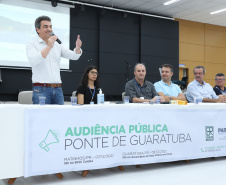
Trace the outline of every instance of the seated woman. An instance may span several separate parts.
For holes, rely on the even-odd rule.
[[[99,92],[98,87],[99,89],[99,82],[98,71],[97,67],[91,65],[86,68],[82,78],[81,80],[81,84],[78,88],[76,94],[77,96],[77,100],[78,104],[90,104],[97,103],[97,95]]]
[[[78,88],[77,93],[76,91],[78,105],[79,104],[90,104],[90,102],[94,102],[96,105],[97,101],[97,95],[99,92],[98,88],[100,87],[99,85],[98,70],[96,66],[91,65],[86,68],[82,78],[81,80],[81,84]],[[83,177],[87,175],[89,171],[90,170],[84,170],[82,174]],[[124,167],[122,166],[118,166],[118,168],[122,171],[124,171]]]

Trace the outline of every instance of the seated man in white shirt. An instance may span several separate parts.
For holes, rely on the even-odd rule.
[[[161,68],[161,76],[162,80],[154,84],[156,90],[159,95],[164,97],[166,101],[175,100],[181,100],[186,101],[186,99],[184,95],[183,95],[181,90],[179,86],[178,85],[171,82],[171,78],[173,75],[173,69],[172,65],[168,64],[163,64]]]
[[[197,98],[201,98],[202,100],[202,102],[206,102],[221,103],[225,103],[226,101],[226,100],[225,96],[222,96],[218,97],[214,91],[211,85],[205,82],[204,81],[203,79],[205,75],[206,71],[204,67],[202,66],[198,66],[193,69],[195,80],[188,84],[187,91],[186,95],[189,102],[194,102],[194,99]]]
[[[36,19],[35,24],[36,31],[38,35],[35,39],[27,43],[26,48],[27,56],[32,68],[33,98],[32,96],[33,104],[39,104],[39,97],[46,97],[46,104],[55,104],[64,105],[64,98],[62,89],[61,84],[62,83],[60,75],[60,61],[61,57],[73,60],[78,60],[82,53],[81,48],[82,43],[78,34],[75,46],[74,52],[64,47],[60,44],[56,42],[60,42],[57,37],[57,36],[52,33],[52,28],[51,19],[47,16],[41,16]]]

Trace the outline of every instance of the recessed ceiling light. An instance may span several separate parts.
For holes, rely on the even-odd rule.
[[[167,2],[162,5],[169,5],[176,2],[181,1],[179,0],[171,0]]]
[[[225,9],[218,10],[210,13],[211,14],[215,14],[220,13],[226,11],[226,7]]]

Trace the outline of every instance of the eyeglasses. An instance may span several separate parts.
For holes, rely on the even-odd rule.
[[[214,79],[217,81],[224,81],[226,79]]]
[[[98,72],[91,71],[91,74],[94,75],[98,75]]]
[[[199,73],[194,73],[194,75],[203,75],[203,73],[201,72]]]

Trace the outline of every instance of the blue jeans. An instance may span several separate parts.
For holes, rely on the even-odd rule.
[[[64,99],[63,92],[61,87],[54,88],[50,87],[38,86],[33,86],[33,96],[32,98],[33,104],[39,104],[39,97],[46,97],[45,105],[46,104],[55,104],[64,105]]]

